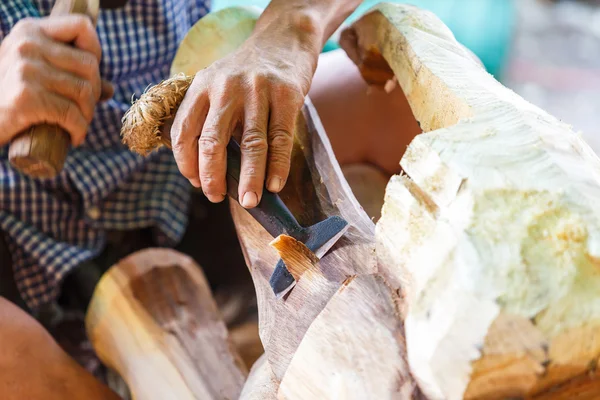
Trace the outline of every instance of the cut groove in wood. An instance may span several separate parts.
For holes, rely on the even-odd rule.
[[[314,272],[319,273],[316,267],[318,260],[314,253],[310,251],[306,245],[290,236],[286,235],[280,235],[269,244],[276,249],[281,257],[290,273],[297,282],[306,272]]]

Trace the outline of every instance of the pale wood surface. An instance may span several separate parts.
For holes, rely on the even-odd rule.
[[[175,398],[180,399],[238,399],[248,372],[229,338],[226,327],[222,320],[200,268],[192,259],[175,251],[164,249],[150,249],[132,254],[107,271],[99,283],[87,313],[86,324],[89,337],[100,359],[120,374],[128,384],[134,398],[147,400]]]
[[[380,270],[392,287],[407,289],[406,330],[410,365],[426,394],[437,399],[520,397],[538,394],[594,369],[600,350],[598,343],[600,308],[600,278],[597,272],[600,253],[599,219],[600,189],[600,163],[586,143],[566,125],[511,92],[488,75],[454,39],[450,31],[432,14],[412,7],[382,4],[344,33],[344,46],[367,80],[382,85],[395,75],[425,133],[414,138],[400,164],[409,177],[394,177],[389,184],[381,220],[377,227],[377,252]],[[588,380],[586,390],[600,397],[599,380]]]
[[[266,355],[262,355],[253,366],[251,370],[239,400],[276,400],[277,396],[278,384],[269,364]]]

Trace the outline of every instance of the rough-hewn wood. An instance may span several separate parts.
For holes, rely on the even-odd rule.
[[[262,355],[256,362],[252,368],[239,400],[277,400],[277,396],[278,384],[271,369],[270,365],[267,360],[266,355]]]
[[[377,398],[411,398],[414,394],[414,383],[407,371],[401,321],[395,308],[396,295],[377,277],[374,235],[374,225],[353,195],[334,157],[326,135],[311,104],[307,102],[297,126],[291,176],[281,196],[302,224],[311,225],[331,215],[342,215],[352,226],[346,235],[307,273],[303,274],[285,301],[276,300],[267,282],[280,255],[269,246],[273,239],[240,205],[232,204],[232,212],[242,247],[256,286],[260,313],[260,333],[268,361],[280,386],[278,392],[284,399],[316,398],[325,399],[342,397],[352,399]],[[357,343],[363,343],[364,350],[355,347]],[[366,342],[366,334],[375,338]]]
[[[88,334],[95,349],[102,361],[115,370],[124,378],[135,398],[145,400],[174,398],[181,399],[238,399],[248,371],[228,338],[228,332],[221,318],[208,286],[198,265],[190,258],[172,250],[160,249],[149,249],[131,255],[114,266],[103,276],[96,289],[87,314],[86,323]]]
[[[366,79],[380,85],[395,76],[424,132],[414,139],[400,163],[408,177],[394,177],[389,184],[382,217],[377,226],[377,251],[380,271],[392,288],[405,287],[407,299],[406,320],[407,347],[411,368],[426,393],[433,399],[528,397],[553,398],[552,389],[575,378],[577,390],[600,397],[600,379],[581,379],[595,370],[600,350],[600,261],[600,162],[585,142],[566,125],[521,98],[494,80],[454,38],[449,30],[432,14],[412,7],[381,4],[343,34],[343,45]]]

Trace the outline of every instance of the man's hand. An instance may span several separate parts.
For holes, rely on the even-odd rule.
[[[96,32],[90,20],[83,16],[74,15],[70,16],[20,20],[0,44],[0,126],[0,145],[6,144],[15,136],[28,127],[42,123],[58,124],[70,134],[73,145],[80,145],[84,140],[88,126],[92,119],[96,103],[101,99],[112,96],[112,86],[100,79],[99,68],[101,49]]]
[[[268,190],[277,193],[283,188],[288,177],[295,124],[305,97],[309,90],[320,52],[325,41],[343,20],[361,2],[354,0],[273,0],[258,21],[253,34],[241,48],[198,73],[179,108],[171,128],[171,144],[180,171],[195,187],[200,187],[211,202],[221,202],[227,193],[226,174],[226,147],[237,125],[243,126],[240,145],[242,151],[241,170],[238,196],[243,207],[252,208],[259,204],[265,182]]]

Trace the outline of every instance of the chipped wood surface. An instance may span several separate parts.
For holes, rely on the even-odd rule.
[[[380,270],[393,288],[403,288],[406,296],[406,330],[410,365],[422,388],[432,399],[479,399],[535,396],[552,398],[553,388],[566,386],[572,379],[581,383],[579,389],[600,395],[600,381],[586,378],[596,369],[600,315],[600,276],[598,272],[600,213],[595,205],[600,201],[600,162],[586,143],[569,127],[507,89],[491,77],[454,38],[451,32],[433,14],[413,7],[380,4],[343,34],[343,46],[359,67],[365,79],[379,85],[395,76],[424,132],[415,138],[400,163],[407,177],[393,177],[388,185],[385,203],[377,229],[377,252]]]
[[[267,245],[274,239],[238,204],[232,204],[232,213],[244,253],[257,290],[260,320],[260,332],[267,360],[279,385],[277,393],[282,398],[296,399],[307,398],[333,399],[339,396],[350,399],[379,398],[411,398],[419,396],[406,364],[402,324],[396,309],[395,295],[377,274],[373,223],[358,203],[335,160],[331,147],[311,104],[307,102],[297,126],[290,178],[281,196],[303,226],[312,225],[332,215],[340,215],[350,223],[351,228],[333,248],[314,265],[307,256],[301,259],[310,274],[304,273],[285,300],[276,300],[270,287],[268,281],[280,255],[284,258],[300,253],[295,246],[283,246],[283,255]],[[376,351],[371,341],[362,352],[350,343],[365,343],[365,334],[382,335],[377,340],[386,344]],[[333,373],[336,379],[315,379]],[[332,343],[330,334],[339,339],[339,346]],[[387,356],[382,356],[383,347],[388,348]],[[317,358],[322,367],[315,364]]]

